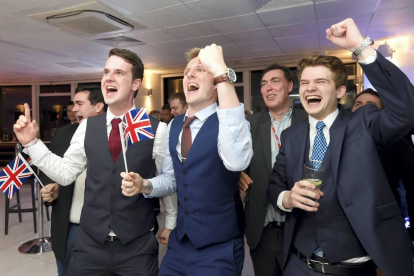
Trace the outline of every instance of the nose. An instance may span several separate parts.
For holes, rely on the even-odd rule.
[[[187,75],[186,73],[187,78],[194,78],[194,68],[193,68],[189,70],[188,69]]]
[[[113,81],[114,79],[114,74],[112,72],[108,72],[110,73],[105,74],[105,77],[107,81]]]
[[[77,104],[75,104],[72,110],[72,113],[74,113],[78,111],[79,109]]]
[[[316,89],[316,85],[313,83],[309,83],[306,88],[306,91],[315,91]]]

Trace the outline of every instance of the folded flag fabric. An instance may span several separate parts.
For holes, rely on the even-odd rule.
[[[126,113],[121,124],[123,132],[123,137],[121,137],[123,142],[125,146],[125,151],[131,145],[139,141],[150,139],[154,139],[154,134],[151,126],[150,121],[145,108],[139,108],[130,111]]]
[[[28,164],[24,159],[21,154],[18,154],[15,159],[10,162],[0,173],[0,190],[4,193],[10,200],[14,194],[22,185],[33,173]]]

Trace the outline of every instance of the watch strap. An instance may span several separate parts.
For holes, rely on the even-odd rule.
[[[353,51],[353,55],[357,56],[356,57],[360,55],[362,51],[368,47],[369,45],[373,45],[374,43],[374,42],[370,37],[366,36],[365,35],[363,42]]]
[[[226,73],[220,75],[214,78],[213,79],[213,84],[216,85],[219,83],[224,82],[228,82],[229,79],[227,71]]]

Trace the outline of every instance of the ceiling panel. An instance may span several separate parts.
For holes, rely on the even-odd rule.
[[[245,0],[225,0],[227,1],[219,0],[201,0],[199,1],[188,2],[184,5],[186,5],[204,19],[207,20],[235,16],[255,12],[248,2]]]
[[[319,44],[318,35],[312,34],[314,35],[310,35],[302,36],[277,39],[275,39],[275,40],[285,54],[304,52],[310,52],[319,51]]]
[[[269,39],[267,40],[256,40],[258,41],[252,40],[247,40],[244,42],[236,43],[236,45],[245,51],[252,51],[261,50],[274,49],[279,48],[273,39]],[[248,55],[250,54],[245,54]]]
[[[370,27],[367,31],[367,35],[371,37],[374,40],[390,39],[399,36],[407,36],[413,33],[414,31],[414,23],[408,23],[406,24],[398,24],[396,25],[386,26]]]
[[[409,23],[414,22],[414,6],[412,7],[397,10],[387,11],[378,12],[375,14],[371,25],[372,27],[388,25],[393,25],[405,23]]]
[[[268,28],[271,34],[274,38],[280,38],[296,36],[312,34],[316,34],[317,32],[317,26],[315,21],[310,21],[312,22],[307,22],[303,23],[288,25]]]
[[[231,17],[207,21],[212,25],[218,30],[223,33],[228,33],[244,31],[253,29],[257,29],[264,28],[263,24],[259,18],[255,13],[251,13],[253,14],[249,14]]]
[[[200,17],[193,11],[183,4],[179,4],[174,6],[168,7],[141,14],[138,17],[145,20],[151,24],[164,28],[187,24],[194,23],[202,21],[202,18]]]
[[[307,5],[305,6],[299,6],[299,7],[283,9],[258,13],[258,15],[261,19],[266,27],[280,26],[284,25],[300,23],[305,22],[314,21],[315,19],[314,5]]]
[[[0,37],[9,39],[13,37],[35,33],[40,33],[53,30],[53,28],[47,27],[42,26],[35,23],[24,20],[10,16],[4,16],[0,18]]]
[[[149,44],[164,42],[178,40],[179,38],[164,31],[159,29],[159,30],[150,31],[146,32],[130,32],[124,35],[134,38]]]
[[[400,9],[414,6],[414,1],[412,0],[385,0],[387,1],[382,0],[380,2],[377,10],[380,11],[387,10]]]
[[[196,37],[220,34],[220,32],[215,28],[208,23],[206,22],[200,22],[196,23],[164,29],[165,31],[178,37],[184,39]]]
[[[264,28],[264,29],[253,30],[234,33],[230,33],[226,34],[226,37],[230,39],[232,42],[237,43],[247,42],[251,41],[266,40],[271,40],[273,39],[268,30]]]
[[[332,18],[336,18],[340,17],[345,19],[349,17],[353,17],[357,15],[364,14],[374,13],[378,3],[380,0],[339,0],[335,1],[321,2],[315,4],[316,14],[318,20]]]
[[[158,9],[160,9],[171,6],[179,4],[181,4],[181,0],[109,0],[107,1],[111,2],[116,5],[119,6],[133,14],[140,14]]]
[[[17,1],[13,0],[0,0],[0,5],[1,9],[0,10],[0,14],[9,14],[19,12],[36,8],[42,6],[42,4],[31,0],[21,0]]]
[[[140,46],[128,47],[129,50],[133,51],[139,55],[137,56],[143,57],[149,59],[153,61],[162,63],[163,61],[172,60],[179,60],[183,58],[184,56],[183,54],[180,56],[173,55],[171,54],[154,47],[150,45],[142,45]]]

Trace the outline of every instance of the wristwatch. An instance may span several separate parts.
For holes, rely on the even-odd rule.
[[[366,36],[365,35],[363,42],[353,51],[353,55],[357,56],[356,57],[361,54],[362,51],[370,45],[373,45],[374,43],[374,42],[370,37]]]
[[[216,85],[222,82],[235,83],[237,79],[236,74],[233,69],[229,68],[228,67],[226,73],[220,75],[214,78],[213,79],[213,84]]]

